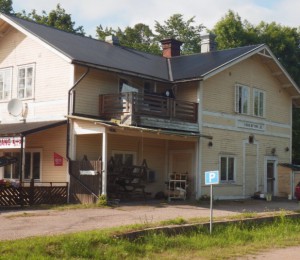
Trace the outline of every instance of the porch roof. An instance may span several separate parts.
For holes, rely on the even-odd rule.
[[[0,124],[0,136],[21,136],[21,135],[25,136],[31,134],[51,128],[63,125],[67,123],[67,120],[58,120],[54,121],[47,121],[22,123],[4,124]]]
[[[164,135],[177,136],[195,138],[201,137],[209,139],[213,139],[212,136],[199,133],[183,131],[179,131],[163,129],[150,128],[148,127],[131,126],[120,124],[116,122],[112,121],[99,120],[97,119],[78,116],[68,116],[68,118],[72,119],[92,122],[94,124],[98,124],[108,129],[109,129],[110,133],[114,133],[116,129],[120,129],[133,130],[141,132],[146,132]]]

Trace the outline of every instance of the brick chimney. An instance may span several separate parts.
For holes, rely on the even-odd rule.
[[[176,56],[180,56],[180,48],[183,43],[183,42],[173,39],[165,39],[160,41],[162,45],[163,53],[163,57],[168,58],[170,58]]]

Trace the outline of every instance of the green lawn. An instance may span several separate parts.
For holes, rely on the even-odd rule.
[[[223,226],[214,227],[213,234],[209,235],[209,230],[202,228],[198,228],[191,232],[185,234],[169,237],[162,234],[150,234],[133,242],[125,239],[114,238],[114,234],[119,233],[120,229],[113,229],[47,237],[28,238],[19,240],[1,242],[0,247],[0,259],[102,259],[193,259],[227,259],[231,257],[256,253],[259,251],[270,248],[299,245],[300,239],[300,219],[288,219],[281,215],[274,223],[254,224],[246,224],[242,223]]]

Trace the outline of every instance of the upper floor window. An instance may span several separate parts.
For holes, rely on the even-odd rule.
[[[221,156],[220,159],[220,168],[221,178],[221,182],[234,182],[235,174],[235,158],[232,156]]]
[[[24,66],[18,68],[18,98],[22,99],[27,98],[31,98],[33,97],[34,79],[34,65],[32,64]]]
[[[8,68],[4,69],[0,69],[0,101],[4,100],[8,100],[10,98],[12,81],[12,68]]]
[[[148,81],[147,81],[145,82],[144,83],[144,93],[147,94],[151,94],[155,92],[155,87],[153,83]]]
[[[238,113],[244,114],[248,114],[249,112],[249,88],[246,86],[240,85],[236,85],[235,92],[235,111]]]
[[[255,116],[264,117],[264,111],[265,97],[265,93],[263,91],[256,89],[254,89],[253,92],[253,102],[254,114]]]

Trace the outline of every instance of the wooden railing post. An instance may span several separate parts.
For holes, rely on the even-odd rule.
[[[29,204],[32,205],[34,204],[34,179],[32,178],[30,182],[29,198]]]

